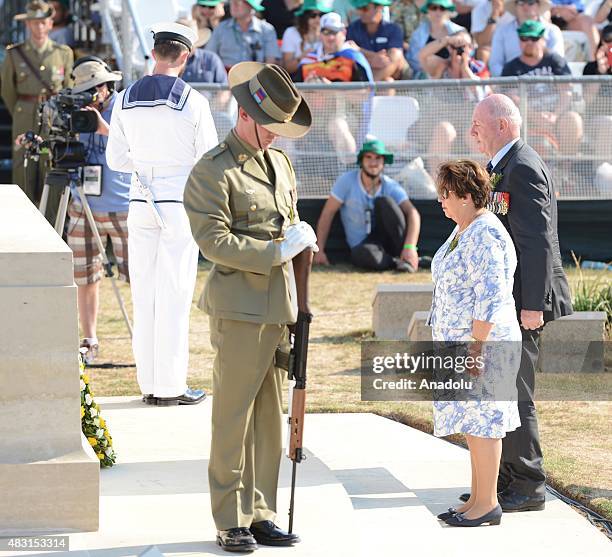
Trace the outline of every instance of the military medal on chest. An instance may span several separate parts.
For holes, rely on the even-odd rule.
[[[488,210],[496,214],[506,215],[508,212],[510,204],[510,196],[509,192],[496,192],[495,189],[501,180],[503,175],[493,173],[490,178],[491,188],[492,190],[489,194],[489,199],[487,205]]]

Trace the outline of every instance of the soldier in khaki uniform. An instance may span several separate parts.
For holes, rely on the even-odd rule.
[[[44,1],[33,1],[28,3],[26,13],[16,15],[15,19],[25,22],[29,37],[25,42],[8,46],[1,74],[1,95],[13,119],[12,133],[14,138],[29,130],[39,132],[38,113],[40,104],[63,88],[71,86],[71,76],[73,61],[73,53],[69,47],[55,43],[47,37],[53,25],[53,8]],[[23,189],[31,201],[38,205],[41,196],[44,177],[44,164],[28,163],[26,184],[24,171],[24,149],[13,144],[13,181]],[[60,188],[51,188],[48,205],[47,216],[53,223],[61,192]]]
[[[291,545],[300,539],[283,531],[275,525],[277,484],[282,448],[282,372],[274,364],[275,350],[287,336],[287,325],[295,322],[297,314],[295,287],[291,259],[309,246],[316,251],[316,237],[310,225],[298,219],[295,174],[286,153],[270,146],[277,136],[300,137],[309,131],[311,120],[310,110],[284,70],[278,66],[244,61],[234,66],[229,73],[230,88],[239,105],[237,124],[222,143],[203,156],[193,169],[187,183],[184,200],[193,235],[205,257],[214,263],[199,304],[200,308],[210,315],[211,342],[216,352],[213,374],[212,436],[209,475],[213,516],[218,530],[217,541],[227,551],[251,551],[260,545]]]

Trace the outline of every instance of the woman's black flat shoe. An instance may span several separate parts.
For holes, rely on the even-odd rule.
[[[444,521],[457,514],[459,512],[453,507],[449,507],[447,512],[444,512],[438,515],[437,516],[438,519]]]
[[[446,522],[449,526],[468,527],[476,527],[487,523],[490,525],[498,525],[501,523],[502,511],[501,506],[498,505],[488,513],[476,519],[467,519],[463,514],[459,513],[447,519]]]

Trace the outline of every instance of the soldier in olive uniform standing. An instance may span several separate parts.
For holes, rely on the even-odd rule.
[[[8,46],[1,74],[1,95],[13,119],[12,134],[14,138],[25,132],[32,130],[38,133],[39,129],[38,113],[40,104],[63,88],[70,87],[73,62],[73,53],[69,47],[55,43],[48,37],[53,25],[53,8],[44,1],[33,1],[28,3],[26,13],[16,15],[15,20],[24,21],[30,37],[25,42]],[[38,204],[41,196],[44,179],[44,165],[29,162],[26,177],[24,171],[24,150],[21,146],[13,145],[13,181],[21,187],[33,203]],[[47,217],[53,224],[61,192],[60,188],[52,188],[49,195]]]
[[[231,91],[239,106],[237,124],[222,143],[203,156],[193,169],[186,186],[184,202],[193,235],[205,257],[214,263],[198,306],[210,316],[211,343],[216,351],[213,374],[212,436],[209,470],[212,511],[218,532],[216,541],[227,551],[251,551],[260,545],[291,545],[300,540],[297,536],[283,531],[275,525],[277,484],[282,450],[282,372],[274,364],[275,351],[287,334],[287,325],[296,322],[297,308],[292,258],[308,247],[317,252],[315,233],[307,223],[298,221],[297,209],[296,178],[291,164],[284,151],[270,147],[276,136],[295,138],[305,135],[311,126],[310,110],[283,68],[253,61],[234,65],[228,76]]]

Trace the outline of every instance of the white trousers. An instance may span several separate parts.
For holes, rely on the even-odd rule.
[[[159,227],[149,205],[141,202],[130,202],[128,217],[128,238],[129,268],[133,307],[133,351],[137,369],[137,378],[142,393],[163,397],[172,397],[182,395],[187,389],[186,379],[189,355],[189,318],[197,271],[198,249],[192,237],[187,215],[181,203],[161,203],[157,205],[166,226],[165,230]]]

